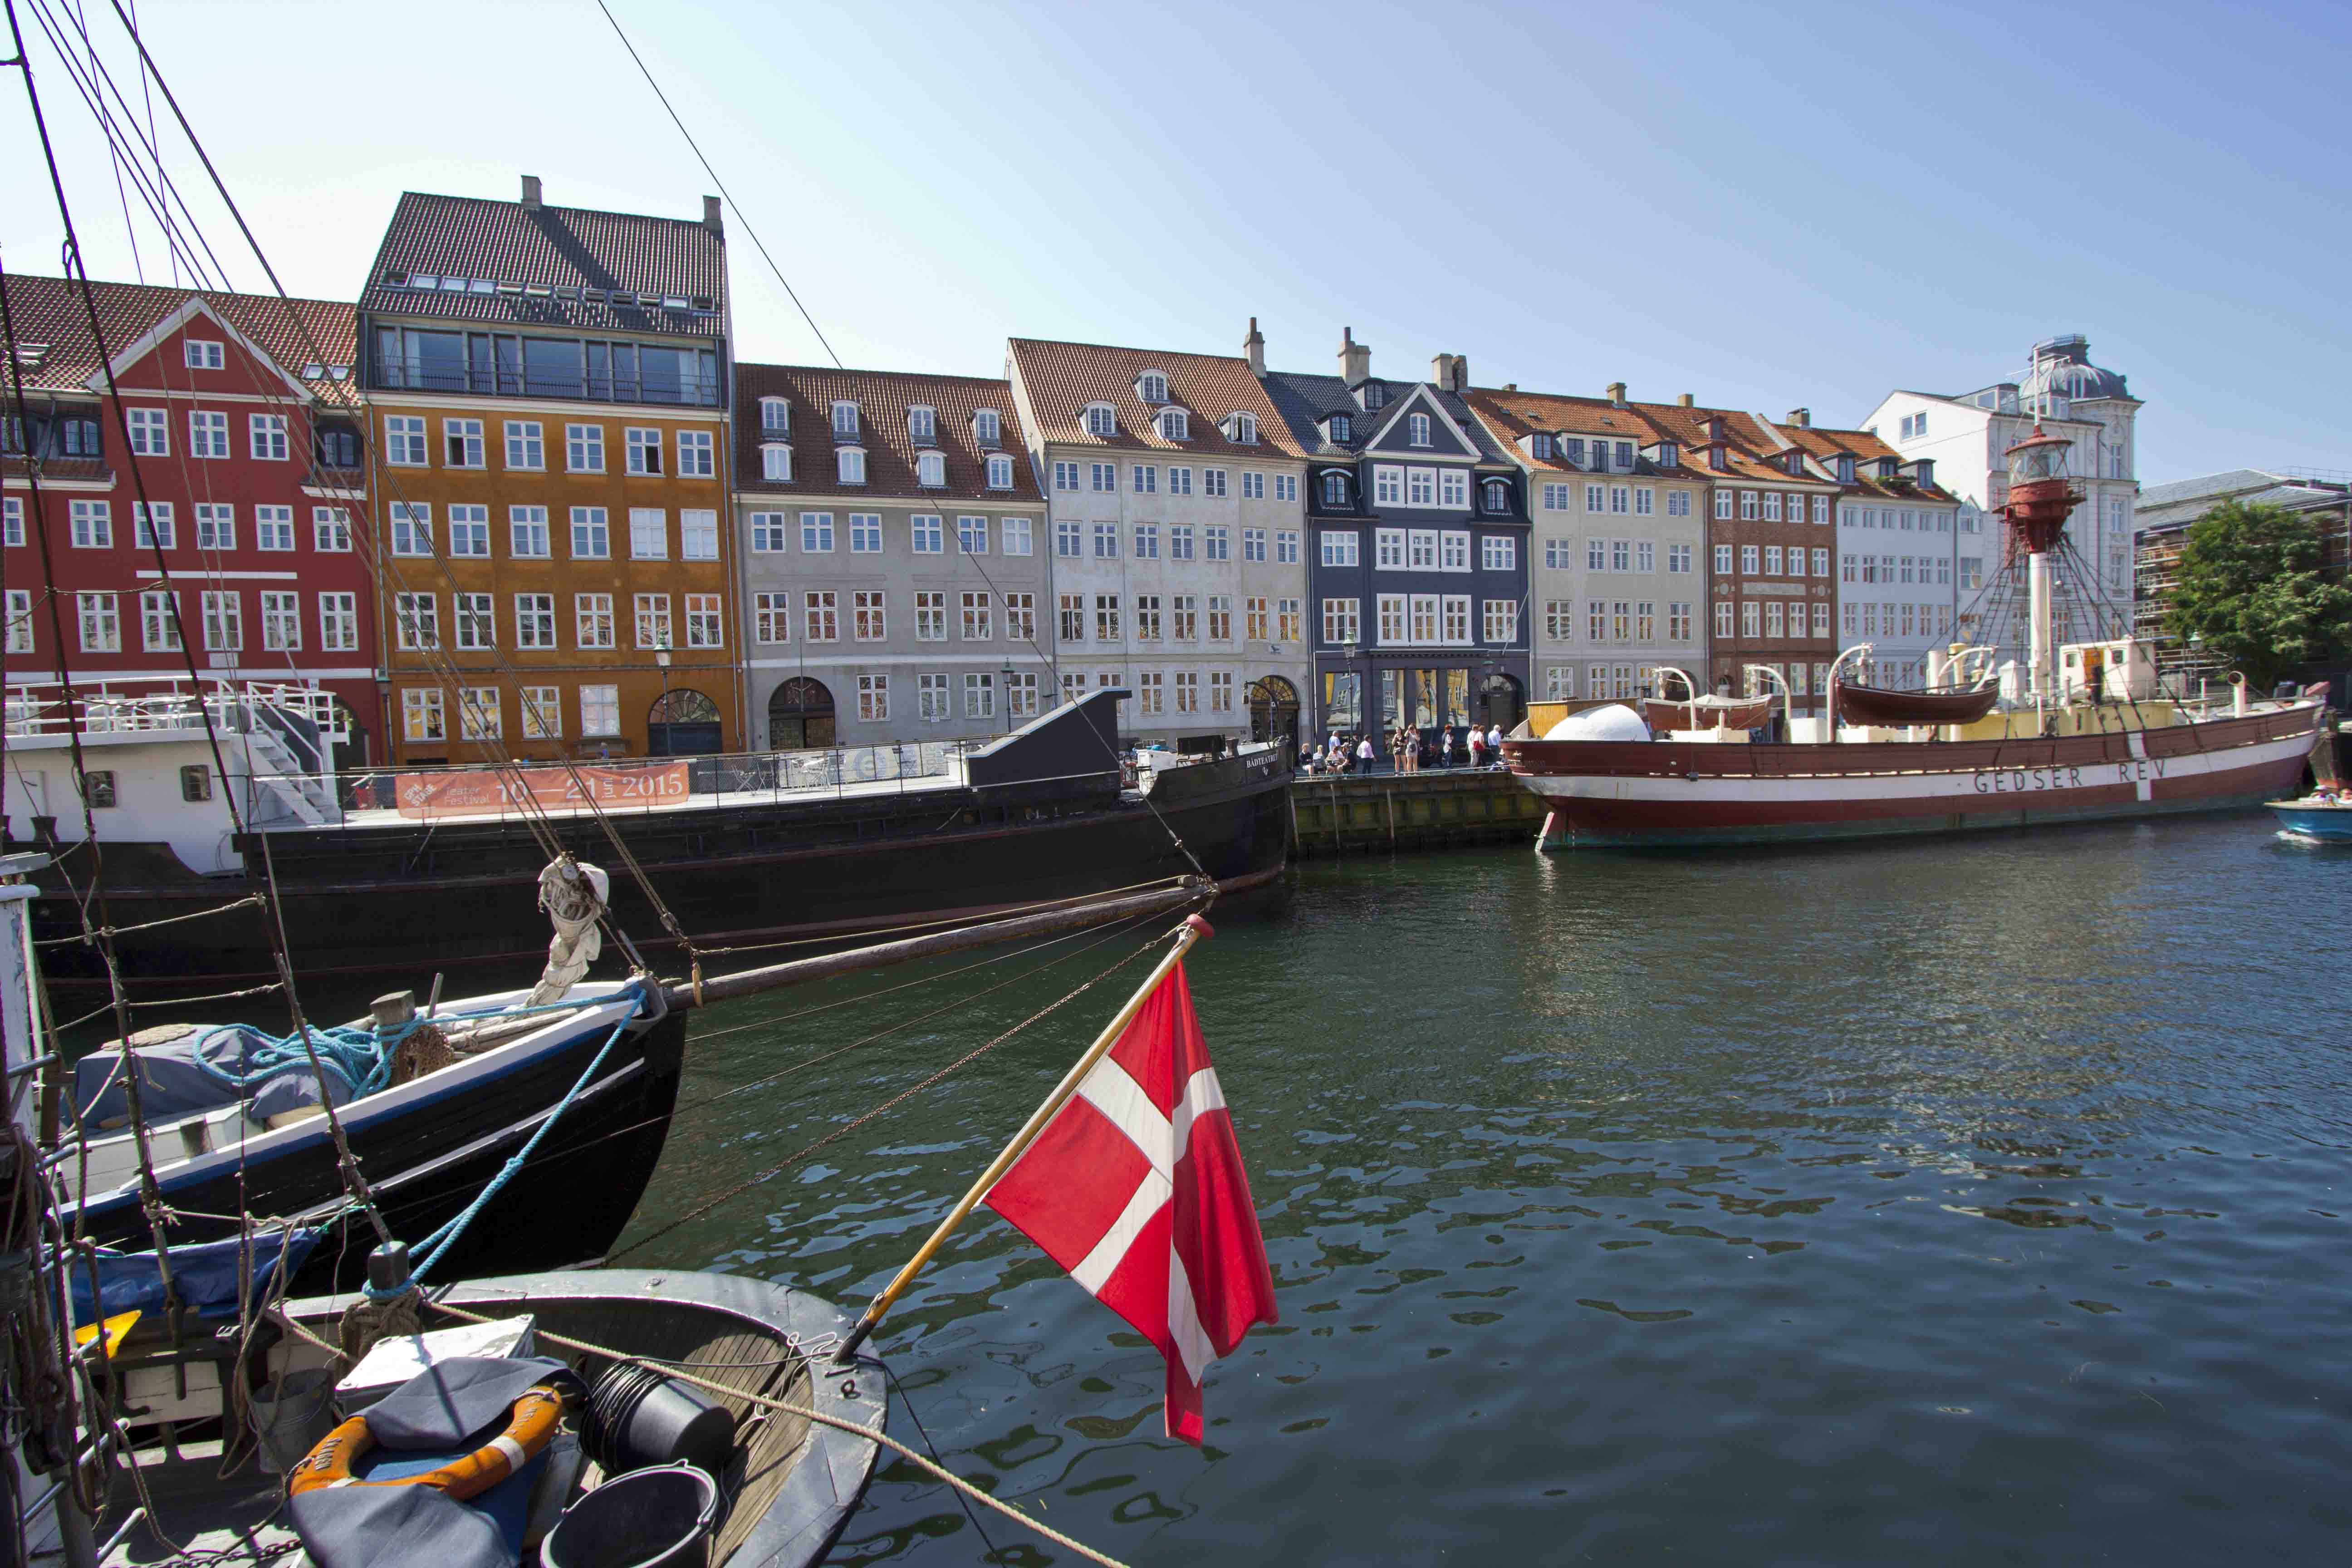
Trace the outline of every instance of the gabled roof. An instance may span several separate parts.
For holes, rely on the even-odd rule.
[[[356,405],[356,377],[351,373],[355,353],[355,313],[349,303],[304,300],[288,302],[272,296],[219,293],[148,285],[95,282],[90,289],[107,348],[118,357],[197,301],[323,404]],[[7,300],[21,351],[30,362],[21,366],[26,390],[83,395],[104,384],[103,365],[79,287],[65,279],[13,273],[6,278]],[[276,386],[254,389],[282,395],[286,388]],[[322,374],[312,377],[303,373],[316,363]]]
[[[1008,342],[1008,356],[1017,370],[1042,440],[1053,442],[1261,460],[1306,455],[1244,358],[1015,338]],[[1168,376],[1170,405],[1147,405],[1137,394],[1134,382],[1146,369],[1162,372]],[[1095,403],[1109,404],[1117,414],[1118,434],[1108,437],[1095,437],[1083,426],[1083,411]],[[1189,439],[1175,443],[1160,436],[1155,416],[1167,405],[1183,408],[1189,416]],[[1230,442],[1223,436],[1222,423],[1234,412],[1250,414],[1257,420],[1259,441],[1255,446]]]
[[[727,304],[725,247],[720,234],[697,221],[408,192],[401,195],[371,268],[359,306],[366,312],[458,321],[699,337],[723,336]],[[411,286],[419,278],[436,281],[430,289]]]
[[[1397,382],[1372,377],[1366,384],[1380,386],[1384,396],[1381,407],[1366,411],[1356,390],[1339,376],[1273,372],[1264,378],[1266,392],[1303,450],[1310,456],[1356,460],[1380,432],[1405,411],[1403,405],[1419,395],[1438,408],[1472,447],[1477,464],[1506,464],[1508,459],[1461,397],[1428,383]],[[1343,444],[1331,442],[1323,434],[1324,422],[1333,414],[1348,415],[1351,422],[1350,440]]]
[[[1710,416],[1722,419],[1727,467],[1716,470],[1702,461],[1694,470],[1715,482],[1734,480],[1761,485],[1835,484],[1834,480],[1811,471],[1792,477],[1775,459],[1785,448],[1773,428],[1758,416],[1746,411],[1672,405],[1641,404],[1632,405],[1665,438],[1679,442],[1685,451],[1700,451],[1711,443],[1704,426]]]
[[[1041,500],[1009,384],[1003,380],[739,363],[736,384],[735,487],[746,492],[837,495],[845,499],[919,500],[940,503],[968,501],[1037,503]],[[789,405],[794,479],[781,482],[763,479],[761,447],[772,439],[761,429],[761,399],[782,396]],[[842,445],[856,445],[866,453],[866,483],[841,484],[835,451]],[[929,448],[945,456],[946,486],[928,489],[917,483],[916,454]],[[836,400],[858,404],[860,434],[855,442],[835,439],[830,418]],[[997,447],[982,449],[973,437],[972,415],[983,407],[998,412],[1003,434]],[[986,487],[986,458],[993,450],[1013,458],[1013,487],[1009,490]],[[908,433],[908,410],[927,405],[935,411],[935,440],[919,447]]]
[[[1579,474],[1585,472],[1557,455],[1549,458],[1535,458],[1521,443],[1526,436],[1538,432],[1614,441],[1633,441],[1639,447],[1667,440],[1682,443],[1684,437],[1660,428],[1643,416],[1639,405],[1620,405],[1608,399],[1527,393],[1505,389],[1473,388],[1465,400],[1498,445],[1513,448],[1518,460],[1533,470]],[[1679,450],[1675,466],[1661,466],[1645,458],[1637,458],[1637,473],[1703,482],[1707,475],[1682,460]]]

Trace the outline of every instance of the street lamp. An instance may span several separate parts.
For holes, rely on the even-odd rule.
[[[664,756],[669,754],[669,710],[667,701],[669,671],[673,657],[667,637],[655,649],[656,662],[661,672],[661,698],[657,708],[663,717]]]
[[[1005,713],[1005,731],[1008,735],[1011,731],[1013,682],[1015,672],[1008,656],[1002,669],[1003,682],[1003,693]]]

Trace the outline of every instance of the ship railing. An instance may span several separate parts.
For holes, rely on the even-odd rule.
[[[648,814],[887,797],[923,789],[961,787],[966,781],[965,756],[986,741],[951,741],[683,756],[524,758],[516,763],[410,766],[317,777],[333,790],[346,814],[382,813],[381,818],[518,820],[533,814]],[[262,781],[300,790],[314,781],[299,774]]]
[[[202,731],[204,712],[209,714],[216,730],[242,733],[264,724],[289,731],[307,731],[328,742],[348,739],[344,713],[331,694],[314,688],[257,682],[220,682],[199,692],[184,682],[142,682],[133,689],[107,682],[78,686],[70,699],[56,681],[10,682],[5,699],[5,727],[10,738],[65,738],[78,727],[83,735]]]

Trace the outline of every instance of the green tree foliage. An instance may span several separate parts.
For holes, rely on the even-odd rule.
[[[2259,691],[2302,668],[2332,660],[2352,647],[2352,588],[2322,579],[2320,531],[2313,520],[2271,504],[2229,501],[2213,509],[2189,527],[2168,609],[2167,628],[2183,641],[2200,636],[2204,647],[2241,670]]]

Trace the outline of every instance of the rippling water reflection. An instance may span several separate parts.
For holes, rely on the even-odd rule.
[[[1284,1313],[1213,1375],[1203,1453],[1161,1436],[1158,1357],[1000,1221],[975,1224],[892,1317],[883,1345],[948,1463],[1079,1537],[1133,1563],[1432,1560],[2074,1563],[2338,1558],[2346,1537],[2347,1298],[2343,1253],[2352,1100],[2344,1047],[2352,856],[2289,847],[2242,818],[1802,854],[1546,860],[1517,851],[1309,866],[1277,911],[1222,924],[1192,965],[1197,1000],[1251,1165]],[[750,1272],[862,1303],[1053,1082],[1121,990],[1113,983],[799,1170],[628,1260]],[[807,1143],[1039,1006],[1129,943],[1125,938],[843,1057],[682,1114],[643,1216],[657,1221]],[[1026,957],[873,999],[907,973],[722,1009],[702,1025],[688,1098],[745,1083],[1039,962]],[[888,1466],[834,1558],[979,1563],[985,1551],[943,1489]],[[988,1531],[1017,1563],[1061,1555],[994,1519]]]

